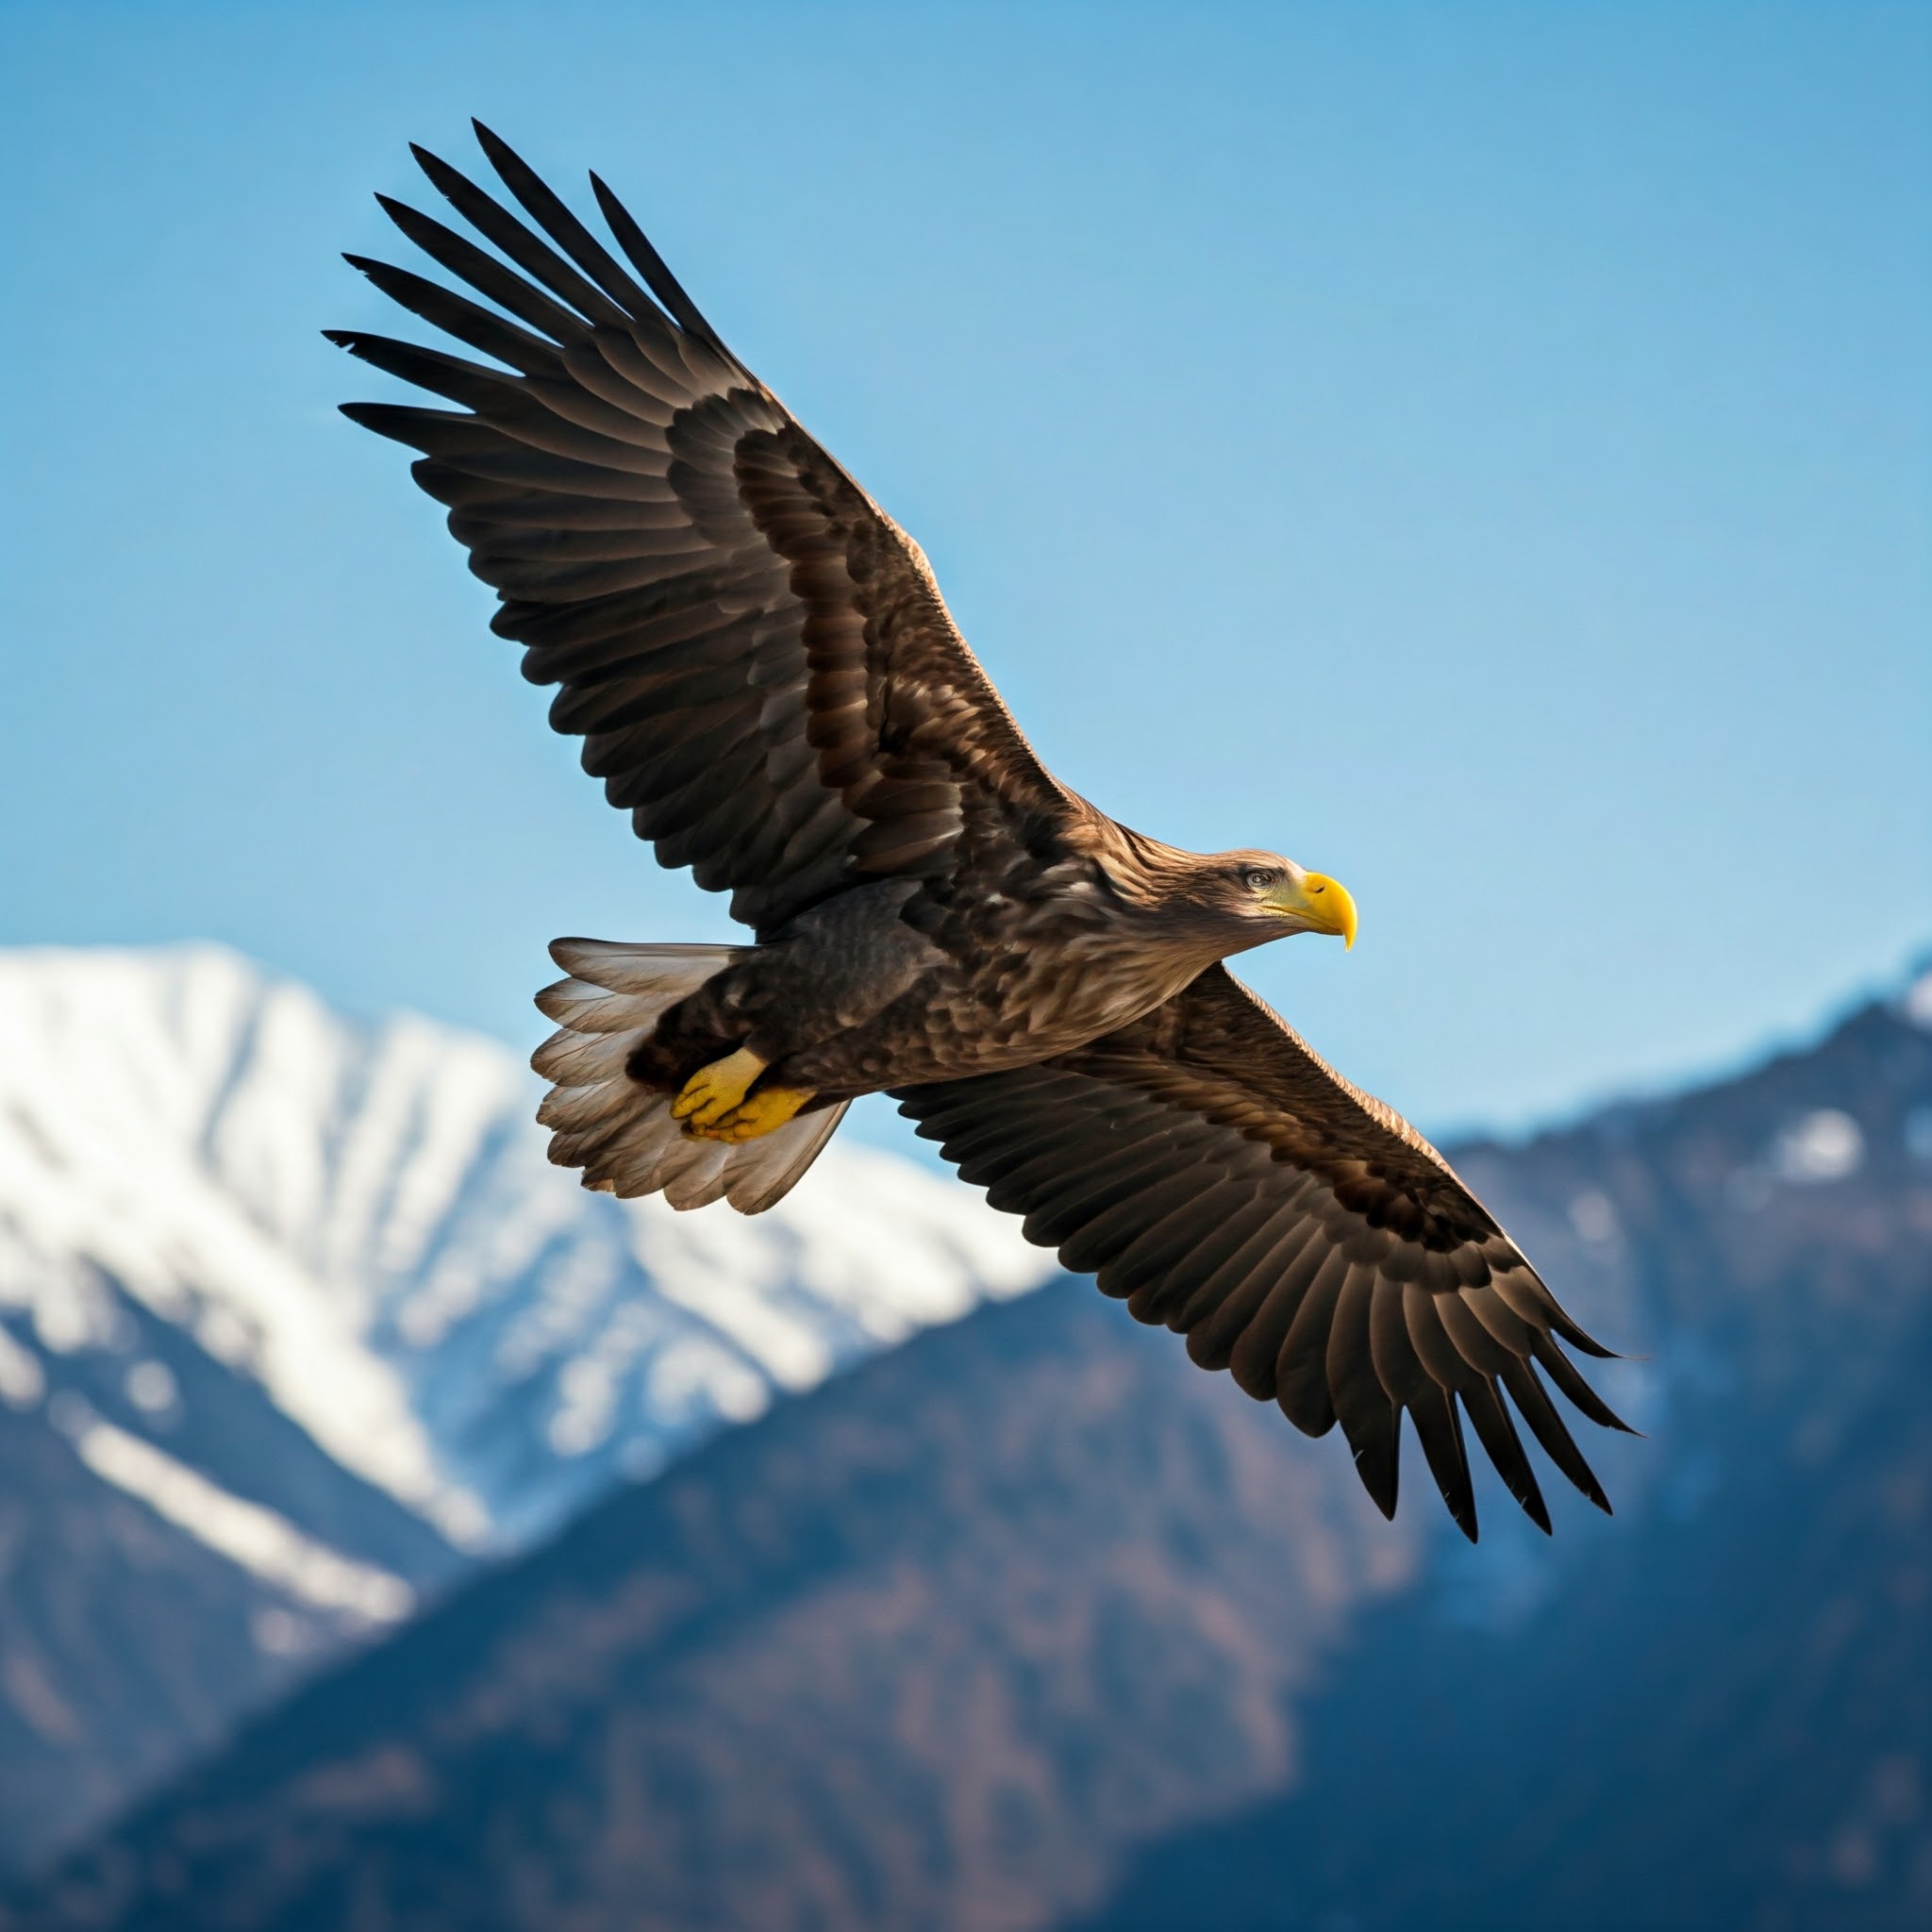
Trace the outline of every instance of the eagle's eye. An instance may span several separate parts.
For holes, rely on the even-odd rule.
[[[1242,874],[1243,884],[1249,889],[1257,892],[1268,890],[1275,881],[1275,874],[1270,871],[1259,869],[1249,869]]]

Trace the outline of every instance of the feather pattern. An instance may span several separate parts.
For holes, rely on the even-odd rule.
[[[1609,1505],[1537,1373],[1597,1424],[1624,1428],[1561,1349],[1565,1341],[1595,1356],[1608,1353],[1576,1325],[1440,1155],[1400,1115],[1350,1086],[1218,964],[1149,1018],[1035,1068],[894,1091],[902,1110],[997,1205],[1026,1215],[1025,1232],[1146,1320],[1185,1334],[1191,1357],[1208,1369],[1229,1368],[1249,1395],[1276,1401],[1300,1429],[1320,1435],[1340,1422],[1365,1486],[1386,1514],[1397,1502],[1401,1418],[1407,1414],[1450,1514],[1473,1541],[1478,1528],[1463,1421],[1530,1519],[1548,1530],[1548,1510],[1510,1414],[1510,1405],[1564,1475],[1601,1508]]]
[[[351,260],[402,307],[502,366],[492,367],[364,331],[329,331],[330,341],[459,409],[350,404],[350,418],[423,453],[416,479],[452,510],[449,526],[503,601],[493,628],[526,646],[526,675],[563,686],[553,718],[559,730],[586,736],[586,763],[667,863],[691,866],[701,885],[732,892],[733,916],[766,933],[850,885],[891,875],[941,878],[958,867],[999,862],[1083,808],[1040,765],[951,620],[920,552],[728,350],[607,187],[592,184],[618,251],[608,249],[505,142],[479,124],[476,136],[514,208],[425,149],[413,150],[431,185],[477,240],[391,197],[380,203],[402,235],[470,293],[361,257]],[[705,679],[668,684],[658,675],[663,651],[696,640]]]

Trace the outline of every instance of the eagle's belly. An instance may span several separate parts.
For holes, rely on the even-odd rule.
[[[865,1021],[788,1059],[784,1077],[820,1092],[844,1095],[1006,1071],[1066,1053],[1132,1022],[1176,993],[1201,971],[1200,962],[1122,943],[1118,936],[1092,936],[1088,943],[1052,949],[1013,946],[969,962],[948,959],[922,974],[916,983]]]

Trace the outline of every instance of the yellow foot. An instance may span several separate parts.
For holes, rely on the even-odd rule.
[[[698,1138],[732,1143],[746,1141],[767,1135],[791,1120],[813,1096],[812,1090],[772,1088],[758,1091],[715,1123],[701,1126],[687,1123],[686,1132]]]
[[[712,1126],[738,1107],[768,1063],[742,1047],[729,1055],[698,1070],[687,1081],[671,1108],[673,1117],[686,1122],[691,1129]]]

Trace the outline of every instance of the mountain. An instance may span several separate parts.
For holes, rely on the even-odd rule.
[[[1294,1740],[1279,1703],[1365,1595],[1397,1585],[1414,1560],[1415,1526],[1375,1538],[1376,1515],[1338,1459],[1297,1457],[1278,1418],[1241,1403],[1079,1284],[1066,1283],[910,1344],[725,1438],[592,1513],[533,1558],[485,1579],[350,1672],[317,1686],[65,1881],[25,1923],[215,1927],[919,1925],[1039,1923],[1039,1904],[1091,1896],[1137,1836],[1258,1797],[1287,1771]]]
[[[1753,1928],[1753,1932],[1901,1932],[1932,1924],[1932,975],[1894,1007],[1859,1011],[1815,1052],[1782,1057],[1746,1079],[1677,1102],[1615,1112],[1511,1156],[1489,1150],[1463,1164],[1545,1252],[1569,1219],[1573,1259],[1632,1293],[1653,1357],[1647,1475],[1633,1520],[1607,1526],[1574,1567],[1557,1545],[1491,1575],[1448,1548],[1430,1587],[1376,1607],[1358,1625],[1351,1654],[1302,1708],[1308,1773],[1257,1807],[1144,1852],[1081,1932],[1163,1932],[1167,1926],[1413,1928]],[[1292,1916],[1263,1907],[1291,1872]]]
[[[226,951],[187,949],[0,952],[0,1869],[44,1855],[326,1657],[402,1620],[461,1574],[548,1534],[582,1506],[872,1350],[1045,1278],[1051,1263],[967,1191],[891,1155],[837,1144],[791,1197],[767,1216],[691,1215],[586,1194],[544,1159],[535,1078],[500,1044],[408,1017],[362,1025]]]
[[[1074,1282],[925,1335],[706,1447],[494,1574],[281,1708],[65,1868],[13,1921],[40,1928],[1171,1928],[1879,1927],[1921,1926],[1932,1911],[1932,978],[1895,1003],[1859,1009],[1817,1045],[1694,1093],[1608,1110],[1521,1147],[1467,1146],[1456,1157],[1589,1324],[1648,1357],[1611,1366],[1609,1394],[1648,1434],[1606,1446],[1615,1521],[1567,1500],[1546,1543],[1487,1485],[1484,1543],[1464,1548],[1424,1509],[1385,1525],[1363,1502],[1334,1441],[1311,1444]]]

